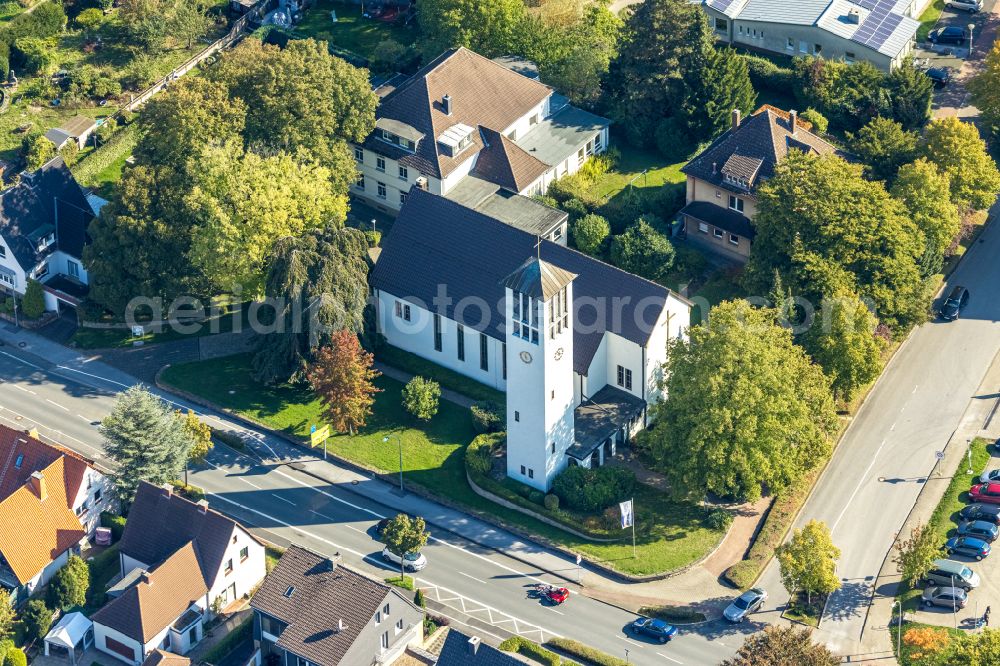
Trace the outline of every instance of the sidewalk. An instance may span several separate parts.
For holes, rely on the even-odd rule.
[[[944,449],[944,457],[936,464],[899,532],[905,538],[916,525],[928,522],[953,477],[965,460],[967,441],[976,437],[996,438],[1000,433],[1000,419],[993,419],[988,428],[983,429],[998,398],[997,390],[1000,385],[1000,353],[994,359],[971,403],[964,414],[960,423]],[[851,659],[852,663],[860,663],[893,660],[893,651],[889,626],[894,617],[895,598],[900,582],[900,576],[889,552],[873,585],[874,593],[862,633],[858,654]]]

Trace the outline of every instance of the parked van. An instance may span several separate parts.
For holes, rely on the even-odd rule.
[[[967,565],[961,562],[945,559],[939,559],[934,562],[931,569],[925,576],[925,584],[941,586],[952,586],[954,580],[954,586],[968,591],[977,587],[980,583],[980,577]]]

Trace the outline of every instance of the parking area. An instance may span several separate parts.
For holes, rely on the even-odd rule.
[[[934,607],[929,608],[922,606],[916,612],[907,612],[907,619],[917,622],[942,626],[957,627],[961,629],[975,629],[976,619],[982,616],[987,606],[996,606],[1000,611],[1000,539],[993,543],[993,552],[982,561],[956,554],[942,556],[966,564],[980,576],[980,585],[969,593],[967,606],[956,613],[950,608]],[[990,470],[1000,468],[1000,452],[995,445],[988,447],[991,457],[986,469]],[[994,614],[992,622],[995,627],[1000,622],[1000,615]],[[970,477],[970,487],[974,477]],[[953,530],[948,536],[955,535]]]

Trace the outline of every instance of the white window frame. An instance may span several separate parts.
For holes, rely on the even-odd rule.
[[[713,230],[713,234],[715,238],[721,239],[725,236],[722,230],[718,228],[714,228]]]
[[[703,222],[698,222],[698,231],[701,233],[707,234],[709,232],[709,228],[707,224]]]
[[[742,199],[736,195],[730,194],[729,197],[729,209],[742,214],[744,211],[744,203]]]
[[[376,161],[376,171],[384,173],[386,169],[386,159],[382,156],[377,156]]]
[[[358,147],[354,147],[354,155],[355,161],[364,164],[364,150]]]
[[[730,244],[738,246],[740,242],[740,238],[738,235],[730,233],[729,236],[729,242]]]
[[[387,185],[383,182],[377,181],[377,198],[385,200],[387,197]]]

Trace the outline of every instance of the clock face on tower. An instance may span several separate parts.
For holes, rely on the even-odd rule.
[[[526,364],[531,363],[532,357],[530,353],[526,351],[521,351],[520,356],[521,360]]]
[[[559,347],[554,353],[554,359],[558,361],[563,357],[564,351],[562,347]]]

